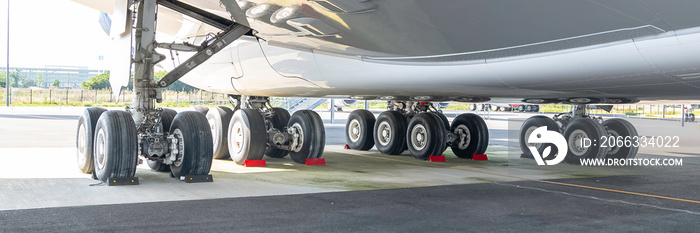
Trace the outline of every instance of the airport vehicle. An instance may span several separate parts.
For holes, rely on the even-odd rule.
[[[337,111],[343,111],[343,109],[341,108],[354,106],[357,104],[357,100],[345,99],[335,99],[334,102],[334,107],[335,107]]]
[[[116,51],[111,80],[113,87],[123,86],[128,79],[129,66],[133,65],[135,99],[129,109],[117,112],[88,109],[82,125],[82,161],[95,160],[95,171],[102,180],[107,172],[118,177],[132,172],[136,154],[141,154],[157,165],[168,165],[175,175],[207,173],[211,157],[227,157],[216,149],[209,151],[207,147],[225,147],[235,162],[288,155],[296,162],[321,157],[324,146],[323,122],[313,111],[299,111],[290,116],[285,110],[270,107],[269,96],[349,98],[355,100],[376,99],[390,101],[393,110],[375,116],[364,110],[356,110],[350,116],[346,129],[348,145],[353,149],[367,150],[373,147],[386,154],[398,154],[406,149],[419,160],[440,154],[449,146],[461,159],[484,153],[488,145],[488,130],[483,118],[469,113],[458,116],[451,123],[431,104],[447,101],[484,103],[492,98],[517,98],[528,104],[564,103],[573,105],[573,111],[553,117],[537,116],[527,120],[521,130],[521,147],[526,148],[524,140],[536,127],[545,126],[563,133],[569,142],[568,162],[578,158],[635,157],[636,148],[603,148],[583,147],[573,139],[636,135],[635,127],[623,120],[611,119],[602,122],[586,115],[586,105],[635,103],[641,99],[698,99],[700,77],[700,0],[678,0],[672,4],[656,0],[588,1],[519,0],[500,1],[304,0],[290,1],[126,0],[102,1],[74,0],[112,15],[111,33]],[[208,119],[203,114],[179,113],[169,122],[173,113],[156,107],[161,89],[178,79],[199,88],[230,94],[239,111],[222,109],[207,114],[219,114]],[[154,65],[167,65],[167,53],[157,53],[156,48],[193,52],[188,60],[174,66],[158,84],[153,79]],[[156,33],[172,35],[177,41],[169,44],[156,40]]]

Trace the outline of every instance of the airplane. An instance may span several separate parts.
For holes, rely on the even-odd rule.
[[[99,108],[88,108],[80,119],[77,139],[79,167],[99,179],[133,176],[138,155],[144,156],[156,171],[170,171],[174,177],[208,174],[213,158],[231,157],[238,164],[270,157],[289,157],[298,163],[321,158],[325,144],[325,131],[320,117],[314,111],[298,111],[291,115],[286,110],[270,106],[269,97],[316,97],[387,101],[391,108],[377,116],[363,109],[352,111],[346,123],[346,142],[351,149],[366,150],[375,147],[384,154],[400,154],[407,150],[417,159],[426,160],[432,155],[441,155],[448,147],[461,159],[486,152],[489,139],[487,124],[480,116],[468,113],[457,116],[451,123],[432,105],[437,102],[483,102],[500,98],[519,99],[526,104],[570,103],[574,110],[553,117],[534,116],[525,121],[520,131],[520,145],[525,155],[532,156],[527,146],[536,146],[541,154],[545,146],[526,144],[525,139],[540,126],[562,133],[567,140],[566,162],[574,163],[585,158],[633,158],[639,149],[634,146],[610,148],[582,146],[577,139],[608,136],[635,137],[637,132],[633,125],[622,119],[595,120],[586,113],[587,105],[636,103],[641,100],[678,99],[698,99],[700,78],[700,0],[679,0],[672,3],[652,0],[588,1],[521,0],[505,1],[450,0],[446,1],[358,0],[138,0],[89,1],[73,0],[111,15],[110,35],[114,41],[115,52],[110,80],[114,89],[125,85],[133,66],[135,98],[127,111],[105,111]],[[205,90],[229,94],[236,109],[218,107],[206,113],[173,111],[156,107],[162,88],[177,80]],[[170,63],[166,58],[169,53],[155,48],[192,53],[187,60],[175,64],[160,82],[153,81],[153,66]],[[159,40],[164,35],[179,40]]]

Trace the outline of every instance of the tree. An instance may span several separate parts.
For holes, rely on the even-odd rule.
[[[29,87],[36,86],[36,81],[31,79],[23,79],[22,83],[22,87],[25,88]]]
[[[37,77],[37,79],[36,84],[41,87],[43,87],[43,84],[45,80],[44,81],[43,73],[38,73],[36,77]]]
[[[16,87],[20,87],[20,71],[22,70],[16,69],[15,70],[15,71],[10,73],[10,80],[11,86]]]
[[[54,87],[59,87],[60,83],[61,82],[57,79],[55,79],[52,85]]]
[[[104,73],[93,77],[88,80],[81,83],[81,87],[84,89],[91,89],[95,90],[102,89],[106,89],[110,88],[109,78],[110,72],[108,71]]]
[[[199,90],[199,89],[186,84],[178,80],[164,89],[168,90],[179,91],[185,91],[187,92],[195,90]],[[156,83],[162,79],[167,73],[166,71],[160,71],[154,73]]]
[[[6,86],[6,72],[2,71],[0,73],[0,87],[5,88]]]

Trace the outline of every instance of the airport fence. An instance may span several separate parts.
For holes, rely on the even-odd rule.
[[[108,89],[98,90],[62,89],[12,88],[10,102],[14,106],[55,106],[116,107],[129,105],[133,99],[133,91],[129,90],[124,90],[119,93],[117,102],[112,91]],[[228,103],[227,96],[224,94],[204,91],[199,90],[187,92],[183,91],[173,91],[167,90],[162,93],[163,102],[157,105],[164,107],[188,107],[194,105],[224,105]],[[0,106],[6,106],[6,89],[0,88],[3,91],[0,94]]]
[[[52,106],[117,107],[129,105],[133,98],[133,90],[123,90],[118,97],[119,101],[115,102],[114,96],[110,90],[51,89],[31,88],[11,88],[11,106]],[[682,104],[672,104],[642,105],[637,104],[615,105],[610,113],[600,109],[588,110],[591,115],[612,115],[616,117],[655,118],[681,119]],[[195,105],[213,106],[222,105],[228,105],[228,99],[226,94],[217,93],[199,90],[188,92],[167,90],[163,92],[163,102],[157,105],[161,107],[189,107]],[[550,114],[571,111],[571,105],[541,105],[540,112]],[[468,103],[451,103],[445,110],[468,111]],[[369,109],[386,109],[386,101],[369,101]],[[272,98],[271,102],[276,107],[284,107],[288,98]],[[6,106],[6,89],[0,87],[0,106]],[[364,108],[364,101],[358,101],[356,105],[346,109],[350,111]],[[695,115],[696,119],[700,119],[700,110],[693,110],[689,112]],[[318,108],[328,108],[327,102]]]

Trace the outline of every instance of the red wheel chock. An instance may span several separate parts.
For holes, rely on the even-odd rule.
[[[325,159],[323,158],[319,158],[315,159],[306,159],[305,164],[307,166],[325,165],[326,165]]]
[[[347,143],[344,147],[344,149],[351,149]]]
[[[472,160],[488,160],[488,158],[486,154],[474,154],[472,158]]]
[[[248,167],[266,167],[266,161],[264,160],[245,160],[243,166]]]
[[[438,155],[434,156],[429,156],[429,157],[428,161],[433,162],[446,162],[445,156],[443,155]]]

